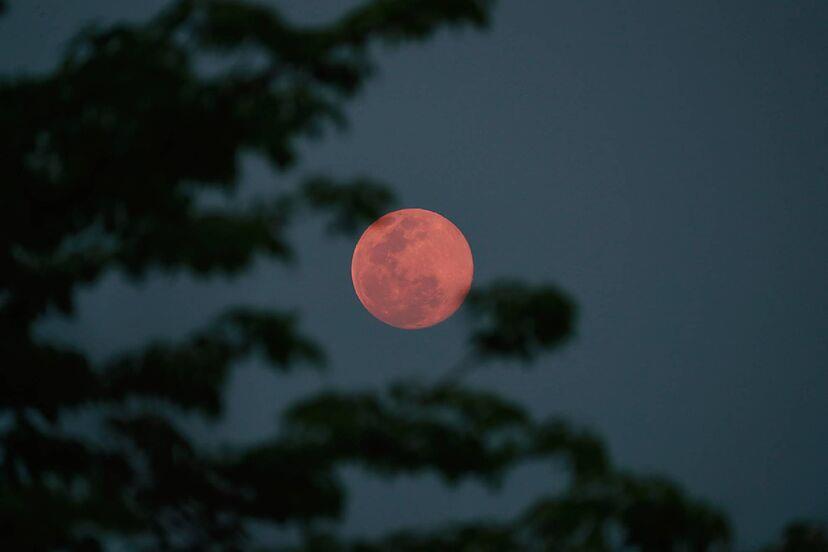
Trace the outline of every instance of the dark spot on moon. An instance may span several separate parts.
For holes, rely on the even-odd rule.
[[[410,281],[398,274],[395,274],[398,284],[407,290],[407,299],[403,301],[398,300],[391,303],[389,318],[392,322],[402,325],[415,326],[422,324],[428,317],[432,309],[439,307],[442,303],[443,294],[440,289],[438,279],[434,276],[422,276]]]
[[[409,242],[403,229],[397,227],[392,230],[377,244],[372,247],[369,252],[369,257],[372,263],[383,264],[395,264],[394,255],[404,250]]]
[[[404,229],[409,230],[419,227],[423,225],[423,221],[418,218],[412,217],[406,217],[400,224]]]
[[[419,325],[427,319],[432,310],[440,307],[444,302],[445,292],[440,288],[438,278],[432,275],[426,276],[420,276],[413,279],[407,278],[405,274],[397,268],[396,262],[390,263],[386,261],[385,269],[376,269],[363,274],[359,281],[367,299],[381,310],[389,322],[410,327]],[[398,295],[400,289],[406,290],[404,298]]]

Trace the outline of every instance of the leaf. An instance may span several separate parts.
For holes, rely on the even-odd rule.
[[[264,208],[246,213],[200,213],[168,221],[157,221],[149,224],[141,231],[136,232],[124,240],[117,258],[129,272],[136,275],[144,273],[149,266],[158,265],[167,268],[185,267],[203,273],[220,270],[230,273],[236,272],[248,266],[258,252],[287,259],[292,256],[291,250],[281,235],[283,218],[278,208],[272,210]]]
[[[68,493],[39,485],[16,489],[0,486],[0,546],[4,550],[98,550],[95,539],[90,536],[78,536],[77,526],[84,524],[87,532],[94,528],[100,531],[116,531],[122,534],[130,534],[137,530],[136,519],[116,502],[111,500],[102,500],[97,497],[77,498]],[[74,548],[81,545],[87,548]]]
[[[762,549],[762,552],[824,552],[828,551],[828,525],[814,521],[802,520],[798,520],[789,523],[784,529],[782,537],[779,543]]]
[[[298,316],[294,313],[281,313],[249,308],[237,308],[229,311],[221,317],[216,332],[224,335],[229,340],[235,336],[237,348],[247,354],[258,348],[263,351],[269,361],[284,370],[289,369],[291,365],[302,362],[306,362],[319,367],[324,365],[325,359],[324,353],[318,344],[297,332]]]
[[[164,399],[184,409],[196,409],[213,416],[219,415],[222,407],[222,391],[233,362],[258,350],[262,351],[269,362],[285,371],[297,363],[304,362],[319,366],[324,363],[324,355],[316,343],[300,334],[296,329],[297,319],[295,315],[262,310],[234,308],[220,316],[215,323],[182,343],[157,342],[134,354],[123,355],[109,364],[104,370],[105,396],[110,400],[123,400],[129,397],[141,397],[149,399]]]
[[[229,456],[217,463],[218,469],[241,495],[238,506],[239,514],[273,522],[304,521],[322,518],[337,518],[341,515],[344,504],[344,492],[327,457],[320,457],[316,448],[299,447],[277,441],[254,446],[236,455]]]
[[[693,550],[707,550],[717,544],[726,544],[730,538],[730,532],[727,520],[721,513],[704,503],[687,498],[677,486],[668,481],[658,478],[637,478],[627,475],[620,478],[622,492],[619,516],[626,544],[637,547],[645,551],[654,550],[672,550],[684,547]]]
[[[313,209],[331,211],[332,219],[328,226],[329,232],[353,235],[389,211],[392,204],[396,201],[392,192],[383,184],[367,178],[357,178],[347,182],[339,183],[322,176],[317,176],[308,179],[304,184],[301,191],[304,198]]]
[[[563,292],[552,286],[531,286],[512,280],[501,280],[481,289],[473,289],[467,298],[473,323],[472,344],[475,355],[480,359],[515,358],[526,363],[532,361],[543,352],[556,349],[571,337],[574,326],[576,310],[573,302]]]
[[[4,332],[0,339],[3,361],[0,367],[0,407],[19,411],[26,408],[36,409],[49,420],[55,421],[60,409],[82,405],[98,399],[100,392],[100,383],[84,355],[72,349],[34,343],[14,333]]]
[[[600,441],[588,433],[576,431],[560,420],[538,424],[521,408],[490,393],[443,385],[429,387],[410,383],[394,383],[385,394],[365,392],[341,393],[325,392],[295,404],[285,412],[286,439],[300,446],[316,447],[317,455],[332,462],[353,462],[382,473],[392,473],[431,470],[441,474],[449,483],[470,475],[494,483],[504,470],[521,461],[540,458],[563,459],[570,465],[576,481],[587,481],[606,476],[610,469],[608,458]]]
[[[488,23],[490,10],[493,3],[491,0],[374,0],[363,5],[346,14],[339,23],[338,35],[352,44],[361,45],[375,37],[391,42],[398,42],[405,39],[424,39],[439,28],[447,24],[457,26],[468,24],[482,28]]]

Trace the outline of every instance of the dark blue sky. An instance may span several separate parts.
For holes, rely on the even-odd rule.
[[[606,435],[616,461],[630,469],[662,472],[729,510],[742,546],[764,542],[793,516],[828,518],[828,66],[828,3],[823,1],[627,2],[510,0],[501,2],[489,33],[444,33],[431,43],[380,52],[381,72],[350,109],[352,128],[309,145],[301,172],[327,171],[340,177],[367,174],[392,182],[405,205],[440,211],[463,229],[475,255],[477,283],[505,275],[558,283],[577,299],[582,312],[576,341],[527,372],[497,365],[469,379],[526,403],[538,415],[563,414]],[[352,240],[329,241],[317,220],[294,229],[301,262],[290,270],[263,262],[242,279],[198,281],[170,275],[136,286],[114,274],[82,293],[79,323],[50,321],[43,331],[81,341],[98,357],[159,336],[180,336],[226,305],[238,302],[301,307],[306,329],[326,344],[333,362],[328,375],[274,376],[251,361],[241,368],[230,389],[230,414],[219,435],[246,441],[272,432],[276,413],[292,397],[328,385],[363,386],[405,376],[435,377],[463,354],[463,313],[428,331],[404,332],[381,325],[360,307],[348,279]],[[474,515],[509,515],[554,483],[555,473],[542,466],[527,466],[508,479],[501,495],[470,484],[447,491],[431,476],[380,482],[355,471],[348,531],[372,531]],[[0,20],[0,70],[40,71],[53,65],[63,43],[82,21],[145,17],[165,2],[116,0],[12,1],[8,15]],[[331,0],[277,2],[294,18],[314,22],[339,12],[347,3]],[[245,180],[249,194],[286,186],[293,178],[275,175],[258,159],[245,159]]]

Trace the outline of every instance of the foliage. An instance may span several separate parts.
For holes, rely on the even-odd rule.
[[[729,541],[725,516],[666,481],[622,473],[613,466],[600,438],[559,419],[536,421],[519,405],[451,379],[435,384],[401,381],[384,390],[318,393],[292,406],[272,438],[249,447],[206,451],[179,427],[181,413],[198,413],[215,421],[223,412],[222,388],[238,361],[254,353],[284,374],[300,365],[324,366],[324,349],[304,333],[297,313],[234,307],[184,340],[156,342],[96,364],[75,348],[37,338],[34,324],[50,311],[72,315],[76,290],[115,270],[143,279],[157,270],[236,275],[260,255],[286,263],[295,257],[284,231],[298,215],[327,217],[332,232],[354,233],[390,208],[395,197],[383,184],[364,177],[343,180],[319,174],[294,187],[281,183],[267,199],[245,206],[204,207],[200,201],[206,191],[236,192],[241,154],[259,155],[284,176],[297,164],[299,142],[345,122],[344,107],[372,74],[371,44],[395,45],[425,39],[446,26],[485,26],[490,18],[489,0],[370,0],[330,24],[312,27],[293,25],[271,8],[240,0],[178,0],[149,22],[86,29],[75,38],[58,68],[46,75],[7,79],[0,84],[0,128],[2,132],[0,231],[0,409],[6,422],[0,436],[0,547],[4,550],[95,550],[117,541],[154,550],[240,549],[256,546],[251,521],[303,528],[303,550],[613,550],[622,543],[644,551],[679,549],[710,550]],[[526,460],[543,460],[568,468],[563,492],[546,497],[511,520],[460,524],[423,532],[404,532],[374,541],[344,542],[318,524],[346,514],[346,495],[337,470],[348,464],[386,475],[431,471],[450,484],[470,477],[495,486],[509,469]],[[563,344],[574,330],[575,307],[558,288],[502,280],[471,294],[473,363],[491,359],[531,361]],[[77,413],[96,418],[98,429],[72,433],[66,420]]]
[[[797,521],[789,524],[785,529],[783,535],[778,544],[772,545],[763,549],[763,552],[828,552],[828,525],[804,521]]]

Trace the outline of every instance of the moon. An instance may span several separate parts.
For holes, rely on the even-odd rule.
[[[423,209],[411,208],[394,211],[383,216],[370,225],[358,241],[352,257],[351,272],[354,289],[362,305],[374,316],[387,324],[402,329],[422,329],[442,322],[454,313],[462,304],[471,286],[473,275],[473,257],[468,243],[461,231],[449,220],[437,213]]]

